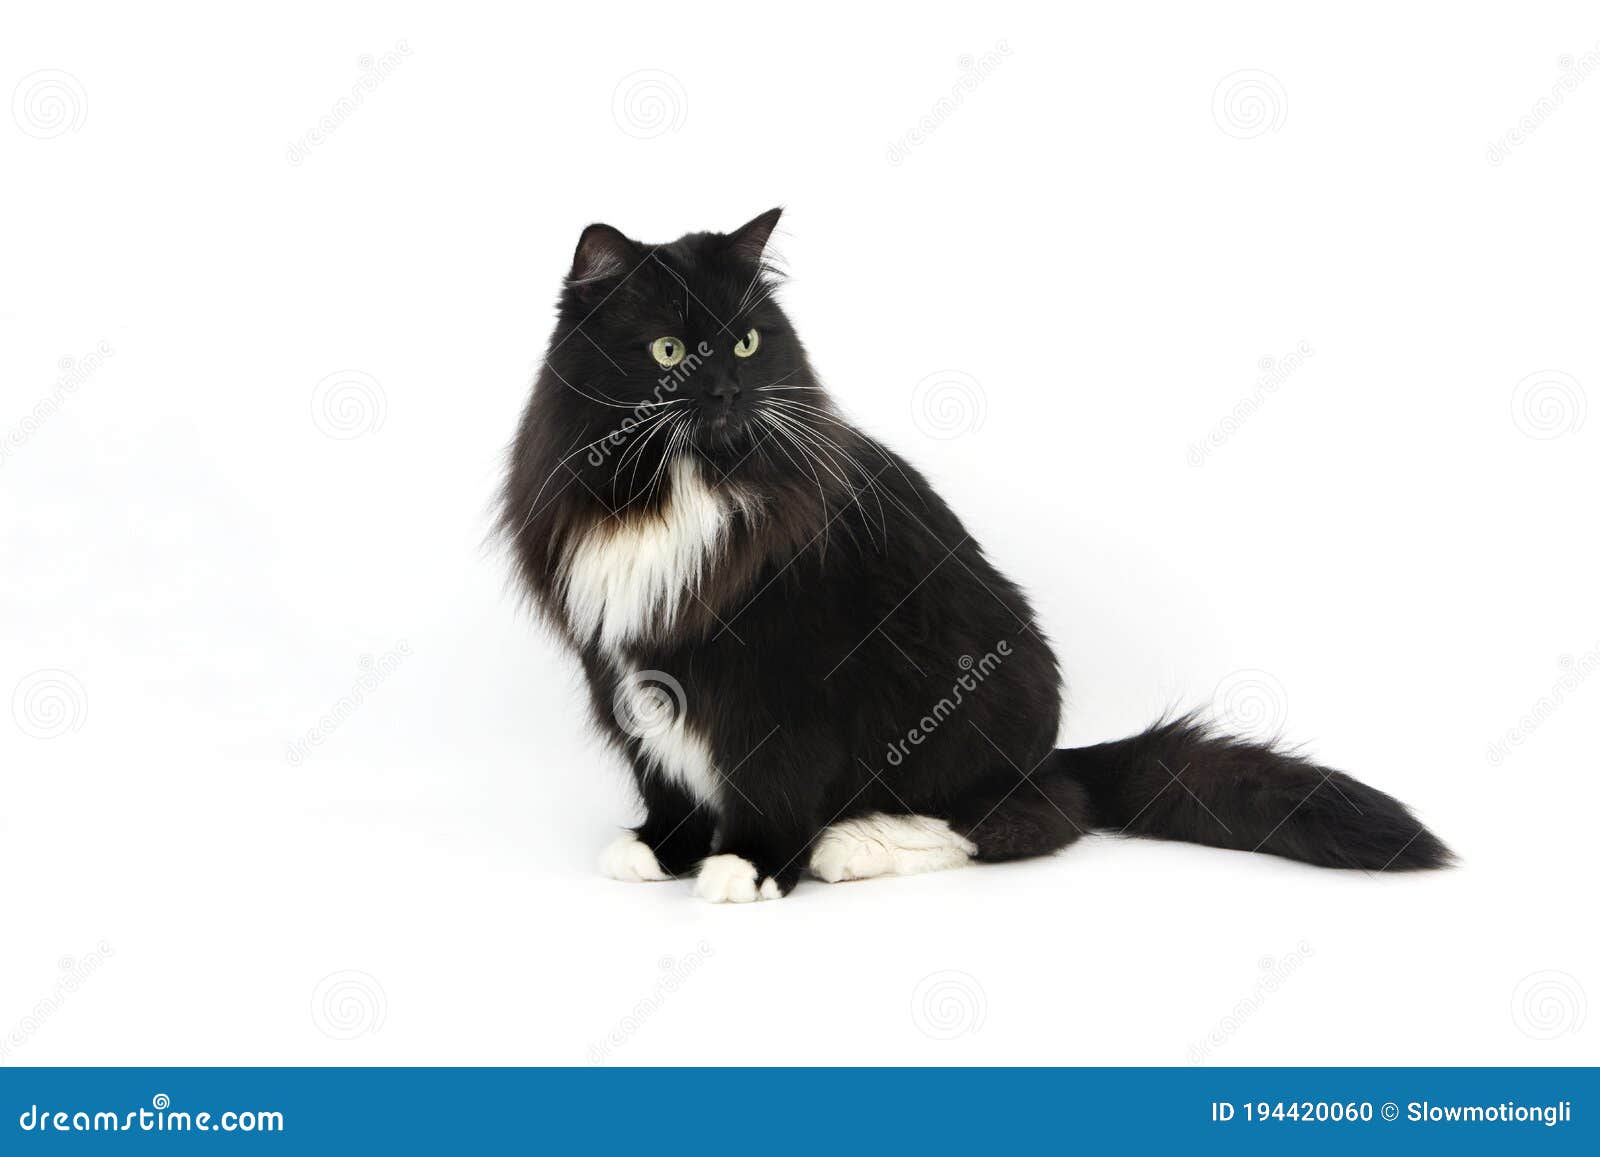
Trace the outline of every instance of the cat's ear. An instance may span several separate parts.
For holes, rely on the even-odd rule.
[[[586,227],[580,237],[575,253],[571,271],[568,276],[569,283],[580,285],[623,274],[632,268],[637,261],[636,246],[618,230],[608,225],[596,223]]]
[[[760,262],[769,239],[783,212],[781,206],[764,212],[727,236],[730,249],[739,258],[753,264]]]

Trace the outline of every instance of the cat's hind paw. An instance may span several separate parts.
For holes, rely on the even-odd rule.
[[[827,828],[814,845],[809,864],[811,874],[828,883],[893,875],[907,875],[961,866],[969,863],[976,850],[975,844],[955,833],[944,820],[919,815],[895,816],[876,814],[843,821]]]

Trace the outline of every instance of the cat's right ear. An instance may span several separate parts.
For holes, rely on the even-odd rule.
[[[570,285],[580,286],[622,275],[632,269],[638,260],[634,244],[618,230],[608,225],[596,223],[585,228],[578,242],[571,271],[567,279]]]
[[[776,207],[759,215],[728,236],[728,242],[733,252],[746,262],[753,264],[761,263],[769,239],[783,212],[782,207]]]

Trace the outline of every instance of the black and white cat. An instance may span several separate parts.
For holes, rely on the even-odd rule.
[[[1192,716],[1165,721],[1128,740],[1057,750],[1062,690],[1058,665],[1021,591],[994,567],[964,525],[911,465],[849,423],[833,405],[773,292],[779,278],[763,254],[781,212],[775,208],[729,234],[694,233],[662,246],[637,243],[605,224],[584,230],[559,300],[559,319],[512,450],[501,515],[521,576],[546,619],[582,660],[599,726],[631,763],[647,816],[603,853],[602,870],[621,880],[660,880],[694,873],[701,898],[737,902],[783,897],[805,871],[829,882],[1044,855],[1095,829],[1258,851],[1340,868],[1415,869],[1446,865],[1451,853],[1396,800],[1354,779],[1259,743],[1213,735]]]

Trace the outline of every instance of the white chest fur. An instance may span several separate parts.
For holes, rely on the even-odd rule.
[[[613,654],[630,642],[645,641],[674,620],[681,605],[697,589],[724,541],[733,507],[727,498],[706,486],[694,461],[679,457],[670,468],[671,491],[658,516],[628,520],[607,519],[569,547],[564,563],[564,605],[573,632],[583,641],[597,640],[602,650]]]
[[[660,707],[662,676],[676,684],[670,672],[641,671],[624,654],[628,644],[647,643],[671,626],[685,601],[692,597],[724,544],[734,502],[706,485],[694,461],[678,458],[670,468],[670,493],[658,516],[624,521],[608,519],[570,547],[564,560],[563,603],[572,632],[583,642],[596,642],[619,678],[619,723],[638,740],[641,754],[657,772],[679,784],[697,801],[715,810],[719,777],[708,745],[691,724],[692,708],[678,686],[667,717],[656,713],[642,726],[620,699],[633,694],[654,695]]]

